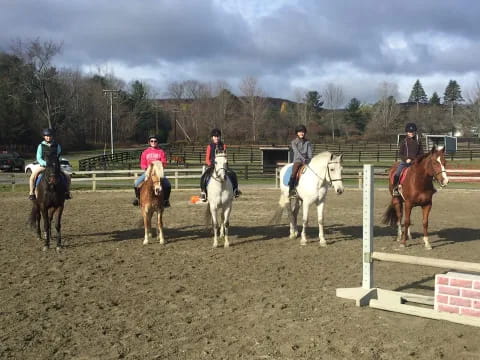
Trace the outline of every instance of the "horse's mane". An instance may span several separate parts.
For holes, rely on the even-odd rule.
[[[421,162],[431,155],[431,153],[429,152],[427,152],[423,154],[422,155],[415,159],[412,165],[416,163],[420,164]]]
[[[149,166],[146,171],[146,174],[145,179],[147,180],[152,174],[156,174],[159,178],[163,178],[164,176],[164,172],[163,165],[161,161],[153,161]]]
[[[332,155],[332,153],[328,151],[324,151],[314,156],[311,161],[312,164],[316,164],[321,163],[327,161],[327,163],[330,159]]]

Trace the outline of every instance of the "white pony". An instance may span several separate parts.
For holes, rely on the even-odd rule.
[[[233,193],[233,186],[227,174],[227,157],[225,152],[216,151],[214,165],[214,170],[207,186],[208,202],[208,206],[206,212],[206,218],[208,222],[211,220],[213,226],[214,238],[213,246],[215,249],[218,245],[218,229],[220,229],[220,237],[224,237],[224,247],[228,249],[229,245],[228,235],[229,217],[232,209]]]
[[[293,164],[288,164],[283,167],[280,172],[280,180],[281,196],[279,202],[282,212],[286,207],[290,223],[290,238],[298,237],[297,218],[299,210],[299,202],[303,201],[303,228],[301,234],[301,245],[307,245],[306,229],[308,220],[308,211],[311,204],[315,203],[317,207],[320,245],[325,247],[327,244],[324,237],[323,222],[323,217],[324,205],[329,184],[333,186],[337,194],[342,194],[344,190],[342,179],[342,167],[341,162],[343,155],[337,156],[327,151],[314,156],[309,164],[304,168],[304,172],[301,176],[296,189],[298,196],[290,204],[289,193],[289,186],[285,184],[288,180],[291,169]]]

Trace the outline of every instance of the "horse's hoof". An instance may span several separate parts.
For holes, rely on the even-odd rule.
[[[218,247],[218,243],[214,243],[213,246],[213,248],[217,248]]]
[[[159,242],[161,245],[165,245],[165,241],[164,240],[160,240]]]
[[[224,248],[229,248],[229,243],[227,242],[224,243]]]
[[[145,239],[143,242],[143,245],[147,245],[148,243],[147,239],[146,241]]]
[[[61,252],[61,247],[56,246],[58,247],[56,247],[56,252],[59,253]]]
[[[406,246],[406,244],[404,243],[400,243],[399,246],[401,248],[405,248]]]
[[[301,247],[302,246],[305,246],[307,244],[307,240],[306,239],[302,239],[300,242]]]
[[[425,248],[427,250],[432,250],[432,246],[429,244],[427,245],[426,243]]]
[[[327,243],[324,239],[324,241],[320,241],[319,244],[321,247],[327,247]]]

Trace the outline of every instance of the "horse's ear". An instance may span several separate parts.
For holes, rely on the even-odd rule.
[[[437,149],[435,143],[432,147],[431,151],[430,151],[432,154],[436,152]]]
[[[331,154],[330,161],[332,161],[335,155],[332,153]]]
[[[342,154],[344,153],[340,154],[339,159],[340,163],[343,159],[344,154]]]

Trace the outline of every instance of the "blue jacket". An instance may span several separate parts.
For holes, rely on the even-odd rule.
[[[47,166],[46,160],[48,156],[49,149],[53,147],[54,146],[56,146],[57,150],[57,157],[59,157],[61,153],[61,146],[55,142],[47,143],[46,141],[42,141],[38,146],[37,148],[36,157],[37,162],[43,167]]]

